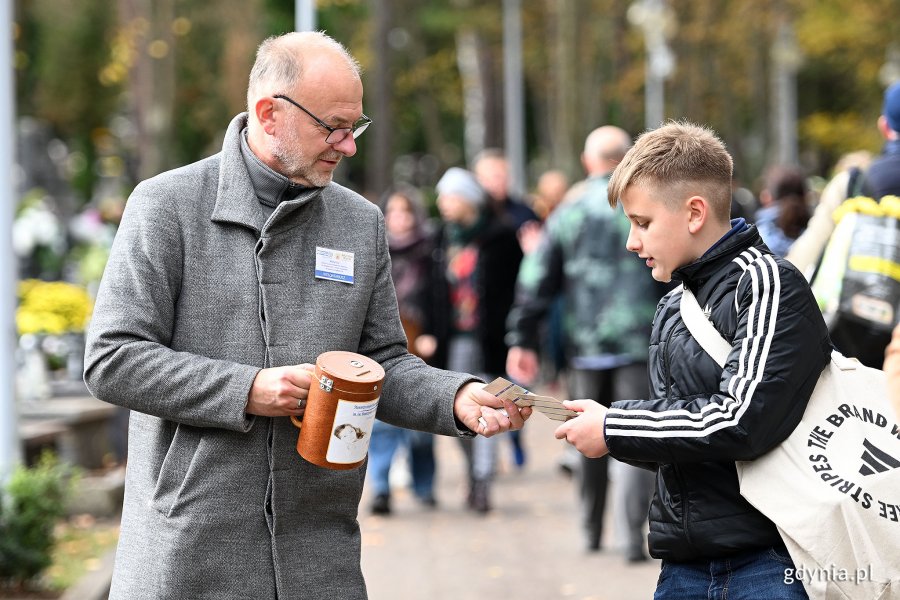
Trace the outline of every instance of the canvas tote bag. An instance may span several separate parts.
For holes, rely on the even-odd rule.
[[[883,600],[900,598],[900,425],[888,401],[884,372],[866,367],[834,350],[829,364],[822,373],[799,425],[783,443],[756,460],[736,463],[742,496],[775,523],[796,566],[795,572],[785,572],[785,579],[800,580],[812,599]],[[682,317],[693,337],[720,366],[724,366],[731,348],[708,320],[690,290],[683,288],[680,309]]]

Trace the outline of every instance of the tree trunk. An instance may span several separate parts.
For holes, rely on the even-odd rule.
[[[174,16],[174,0],[120,0],[121,13],[125,27],[133,28],[136,56],[129,80],[130,108],[137,131],[137,176],[141,181],[174,166],[171,161],[172,133],[175,76],[173,47],[174,41],[171,26]]]
[[[390,102],[391,64],[388,37],[393,20],[391,0],[372,0],[372,12],[374,20],[374,28],[372,36],[372,48],[374,59],[374,67],[371,73],[371,79],[373,94],[372,110],[371,117],[379,124],[369,130],[372,136],[367,149],[366,180],[368,191],[375,198],[380,197],[390,186],[392,178],[392,138],[394,120]]]

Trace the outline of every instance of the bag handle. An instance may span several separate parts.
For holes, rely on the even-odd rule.
[[[732,348],[730,344],[726,341],[707,318],[691,290],[681,284],[680,313],[685,324],[690,333],[707,354],[714,359],[719,366],[724,368]]]

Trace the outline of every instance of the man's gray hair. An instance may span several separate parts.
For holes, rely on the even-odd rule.
[[[250,74],[247,95],[248,111],[252,112],[255,98],[268,93],[282,93],[297,84],[303,73],[303,57],[306,52],[321,50],[333,52],[341,56],[346,60],[348,68],[359,77],[361,73],[361,68],[358,62],[349,52],[346,47],[323,32],[293,32],[270,37],[263,41],[258,48],[255,61]]]

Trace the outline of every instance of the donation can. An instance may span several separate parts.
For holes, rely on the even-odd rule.
[[[312,383],[302,421],[292,416],[291,421],[300,429],[296,451],[307,461],[322,467],[334,469],[351,469],[360,466],[365,460],[371,438],[377,407],[381,394],[385,373],[381,365],[369,358],[356,353],[344,351],[331,351],[319,354],[315,366],[315,379]]]

